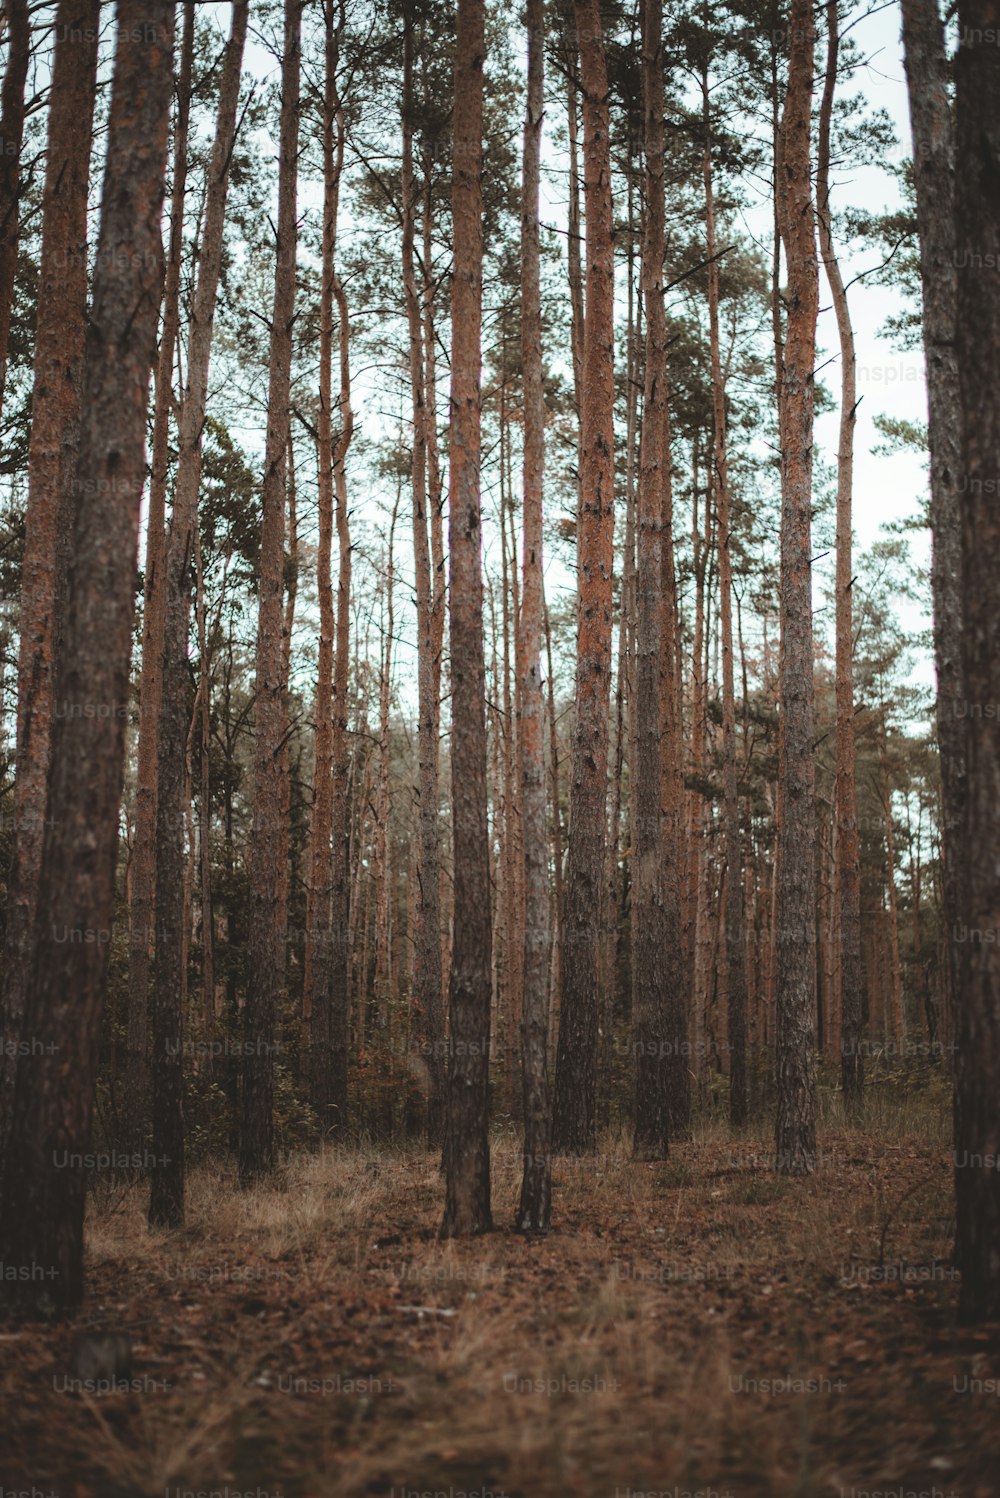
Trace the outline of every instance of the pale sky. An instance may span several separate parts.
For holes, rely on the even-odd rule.
[[[918,509],[928,481],[921,459],[908,453],[889,457],[876,457],[871,450],[880,439],[873,420],[880,413],[922,422],[926,419],[926,398],[921,354],[899,354],[878,332],[888,314],[900,308],[897,294],[859,281],[848,290],[856,340],[859,405],[856,432],[855,477],[855,529],[858,554],[875,539],[882,522],[910,515]],[[867,61],[846,91],[862,90],[872,106],[881,106],[890,114],[899,142],[897,161],[909,155],[909,124],[900,39],[899,7],[891,5],[851,27],[851,36]],[[876,210],[898,203],[898,186],[888,173],[872,166],[834,174],[832,201],[834,214],[850,206]],[[838,388],[836,325],[825,280],[821,277],[818,366],[832,358],[821,376],[835,396]],[[377,376],[360,374],[361,352],[355,356],[355,407],[359,421],[373,434],[384,427],[384,399],[377,399]],[[262,79],[276,77],[277,65],[270,53],[250,35],[244,70]],[[550,553],[546,586],[553,602],[575,591],[575,578]],[[816,441],[830,463],[835,459],[838,416],[835,409],[817,419]],[[561,182],[544,187],[543,220],[565,223],[565,185]],[[746,214],[746,227],[768,247],[772,212],[764,198]],[[846,282],[879,260],[875,247],[852,255],[841,245],[842,266]],[[397,531],[397,565],[402,581],[411,571],[408,515],[402,515]],[[400,685],[411,675],[411,630],[402,619],[396,675]],[[320,183],[304,178],[299,185],[302,210],[317,218],[321,202]],[[817,601],[834,576],[835,558],[832,552],[815,566]],[[250,450],[261,447],[260,417],[255,412],[238,434]],[[309,493],[302,518],[304,539],[314,535],[314,501]],[[296,631],[296,641],[304,645],[314,622],[301,610]],[[221,34],[229,25],[229,5],[213,4]],[[354,458],[357,486],[351,491],[373,493]],[[346,201],[342,207],[341,238],[348,239],[351,229]],[[919,628],[921,613],[911,606],[906,616],[906,624]],[[917,536],[913,548],[922,561],[928,549]],[[929,660],[919,663],[920,674],[930,680],[931,667]],[[361,500],[358,512],[373,515],[371,503]],[[817,48],[817,66],[822,67],[822,37]],[[276,155],[276,142],[264,146]]]

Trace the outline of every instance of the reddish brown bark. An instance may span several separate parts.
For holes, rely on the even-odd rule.
[[[19,1062],[0,1213],[0,1251],[6,1263],[46,1265],[53,1278],[3,1286],[30,1314],[78,1305],[83,1292],[83,1219],[86,1173],[79,1158],[88,1149],[113,908],[124,756],[148,391],[163,271],[160,225],[172,75],[173,5],[161,0],[121,0],[92,307],[89,318],[78,460],[72,485],[73,515],[64,651],[58,663],[48,802],[26,1030],[36,1044]]]
[[[200,528],[196,524],[194,537],[196,580],[195,606],[200,672],[198,703],[199,737],[199,858],[203,1013],[209,1049],[205,1074],[211,1079],[214,1073],[214,1053],[212,1049],[216,1036],[216,1021],[214,904],[212,891],[211,724],[212,661],[209,646]]]
[[[636,1158],[651,1159],[667,1155],[669,1123],[666,1089],[664,1002],[666,986],[676,983],[678,975],[668,969],[677,951],[667,951],[664,897],[661,777],[662,688],[670,689],[662,674],[663,619],[662,580],[662,498],[667,452],[667,339],[663,295],[664,225],[664,168],[662,19],[658,0],[644,0],[641,11],[646,207],[642,259],[642,282],[646,321],[645,378],[636,509],[637,555],[635,574],[635,673],[633,717],[632,962],[633,1043],[635,1056],[635,1130],[633,1147]]]
[[[322,138],[324,189],[319,363],[318,462],[318,512],[317,589],[319,605],[319,634],[314,720],[314,799],[311,819],[303,1003],[304,1023],[311,1054],[313,1100],[322,1120],[329,1106],[329,994],[331,970],[333,775],[333,674],[335,623],[332,575],[332,547],[334,516],[334,449],[332,372],[334,345],[334,269],[340,184],[345,137],[337,92],[336,75],[339,57],[339,36],[330,6],[325,12],[325,60]]]
[[[6,384],[9,338],[15,287],[20,228],[21,162],[25,114],[25,86],[31,50],[31,27],[28,0],[7,0],[4,7],[7,37],[7,62],[0,94],[0,411],[2,411]]]
[[[376,781],[374,812],[373,871],[375,882],[375,919],[374,990],[377,1042],[385,1055],[390,1049],[391,956],[392,952],[392,843],[390,833],[391,798],[391,750],[390,723],[394,617],[394,544],[399,498],[398,492],[391,517],[387,541],[386,568],[379,668],[378,770]]]
[[[616,1031],[616,969],[619,931],[630,890],[626,882],[626,864],[630,875],[634,840],[634,815],[630,815],[631,829],[626,838],[626,857],[621,856],[622,820],[626,755],[630,770],[638,762],[635,653],[636,639],[636,532],[637,512],[636,478],[639,467],[640,398],[643,384],[642,285],[637,286],[635,237],[629,234],[626,249],[626,334],[625,511],[624,557],[622,562],[614,709],[615,722],[610,825],[606,886],[598,1072],[598,1131],[610,1122],[614,1043]],[[636,171],[628,170],[626,216],[631,224],[637,212]],[[633,1006],[633,1072],[638,1072]],[[630,813],[636,812],[636,795],[630,797]]]
[[[497,888],[498,923],[495,927],[494,957],[499,973],[497,998],[503,1017],[505,1110],[516,1118],[522,1098],[516,1085],[523,996],[523,845],[518,744],[517,740],[519,691],[516,674],[518,594],[516,556],[508,552],[508,512],[514,509],[510,497],[512,482],[507,459],[510,449],[505,368],[500,399],[500,526],[501,564],[500,653],[493,663],[502,705],[495,742],[499,760],[497,783],[501,794]],[[513,547],[514,520],[511,512],[509,528]],[[513,684],[511,664],[514,656]]]
[[[959,909],[960,842],[964,817],[965,777],[965,730],[959,705],[964,701],[962,679],[962,577],[959,496],[961,426],[955,332],[957,282],[954,168],[954,119],[950,96],[951,64],[945,48],[944,26],[936,0],[902,0],[903,39],[913,140],[913,163],[921,264],[923,346],[927,371],[932,543],[931,585],[934,607],[934,644],[937,681],[936,716],[941,768],[941,842],[943,871],[942,904],[949,939],[945,951],[946,1024],[957,992],[959,950],[951,936],[957,925]]]
[[[550,621],[543,588],[543,611],[546,657],[547,690],[546,695],[549,747],[550,810],[553,871],[551,910],[550,1010],[549,1045],[550,1059],[554,1054],[559,1021],[558,1005],[560,986],[561,917],[563,906],[563,850],[562,805],[559,742]]]
[[[706,483],[704,529],[701,520],[700,454],[696,440],[693,455],[691,539],[695,592],[690,675],[690,743],[688,763],[692,787],[687,793],[686,845],[685,943],[692,1007],[692,1053],[689,1068],[699,1090],[703,1092],[706,1033],[706,926],[708,914],[705,898],[707,847],[707,806],[699,786],[704,782],[707,735],[707,692],[704,666],[706,650],[707,577],[710,551],[711,493]]]
[[[292,784],[293,768],[291,752],[292,725],[291,680],[291,657],[298,589],[299,564],[298,515],[294,440],[290,424],[287,450],[284,571],[285,577],[281,669],[281,693],[283,709],[283,722],[279,758],[280,829],[278,900],[276,922],[279,959],[279,988],[283,990],[287,985],[288,951],[288,916],[292,871],[291,864],[292,838]]]
[[[1000,1081],[1000,849],[1000,735],[996,724],[1000,693],[1000,510],[997,503],[997,456],[1000,451],[1000,280],[997,270],[1000,241],[1000,47],[1000,8],[995,0],[959,0],[960,46],[956,63],[955,265],[957,270],[956,346],[961,398],[961,457],[962,661],[964,701],[956,702],[964,717],[967,788],[962,842],[960,976],[956,998],[956,1257],[962,1276],[960,1309],[967,1320],[994,1319],[1000,1315],[1000,1118],[996,1103]]]
[[[792,0],[789,78],[782,123],[780,176],[781,218],[788,268],[788,314],[782,374],[782,458],[780,735],[779,778],[783,793],[778,831],[776,925],[777,1078],[776,1169],[797,1175],[815,1167],[815,1003],[816,890],[813,731],[814,711],[811,571],[811,520],[815,334],[818,305],[818,276],[810,166],[811,106],[815,22],[810,0]]]
[[[271,332],[267,432],[263,482],[256,671],[256,735],[254,757],[254,810],[249,861],[251,913],[250,974],[245,1011],[245,1044],[239,1170],[241,1184],[249,1185],[273,1167],[273,1050],[276,1015],[284,963],[280,921],[282,831],[281,820],[281,747],[285,731],[284,656],[284,540],[292,330],[295,303],[301,16],[303,0],[285,0],[279,144],[279,193],[275,279]]]
[[[674,1138],[689,1138],[691,1107],[691,1080],[688,1009],[686,994],[682,920],[682,881],[687,859],[683,815],[682,750],[683,716],[681,655],[673,540],[673,465],[670,457],[669,400],[665,412],[665,460],[661,493],[661,688],[661,800],[663,811],[663,889],[665,942],[673,946],[672,980],[665,994],[664,1038],[667,1104],[670,1131]]]
[[[350,746],[348,737],[352,552],[348,505],[346,458],[353,437],[354,418],[351,400],[350,344],[351,333],[347,302],[342,284],[335,273],[332,287],[337,304],[340,384],[339,407],[341,426],[334,445],[333,462],[338,550],[338,579],[332,734],[333,809],[331,837],[333,852],[329,997],[327,1019],[329,1089],[326,1096],[326,1129],[336,1134],[346,1130],[347,1108],[347,1069],[351,947],[349,943],[351,899],[349,843],[350,829]]]
[[[413,431],[412,491],[413,497],[413,541],[418,642],[418,780],[419,818],[417,892],[414,904],[413,967],[414,1030],[428,1071],[427,1137],[431,1146],[439,1142],[441,1130],[444,1018],[442,984],[439,833],[439,716],[440,644],[435,638],[435,623],[442,615],[436,593],[443,580],[433,569],[428,531],[428,469],[431,447],[437,445],[428,400],[428,373],[425,366],[421,298],[415,262],[416,194],[413,179],[413,24],[409,6],[404,14],[402,209],[403,213],[402,265],[408,327]]]
[[[897,1047],[905,1038],[905,1021],[902,984],[902,966],[900,944],[896,872],[895,839],[892,804],[892,791],[889,773],[887,733],[883,722],[882,746],[883,804],[885,819],[887,867],[886,887],[889,916],[890,962],[890,988],[886,1003],[887,1035]]]
[[[576,410],[579,422],[582,409],[584,339],[584,280],[581,249],[583,242],[581,223],[579,157],[579,113],[577,95],[579,84],[579,52],[574,9],[566,6],[564,52],[567,79],[566,102],[569,157],[567,267],[570,302],[570,337]],[[582,469],[582,454],[578,459],[578,469]]]
[[[170,425],[174,399],[174,367],[180,319],[180,289],[188,157],[188,139],[193,67],[195,5],[185,7],[174,124],[171,226],[165,277],[162,324],[156,369],[145,563],[139,721],[131,881],[126,1050],[125,1105],[122,1135],[125,1152],[135,1151],[142,1143],[148,1096],[148,1021],[150,961],[155,943],[156,815],[159,719],[162,701],[162,668],[165,603],[164,573],[166,558],[165,512],[168,479]]]
[[[614,272],[607,72],[598,0],[578,0],[575,10],[581,57],[585,151],[586,251],[587,263],[581,423],[582,457],[578,548],[579,566],[574,746],[564,915],[562,919],[561,996],[552,1142],[556,1151],[579,1154],[596,1147],[596,1061],[601,900],[604,872],[612,620],[614,493],[613,424],[613,294]]]
[[[726,869],[724,890],[727,999],[727,1040],[730,1078],[729,1119],[736,1128],[745,1124],[748,1108],[746,1066],[747,993],[742,846],[738,792],[732,610],[731,500],[729,479],[725,381],[721,355],[719,317],[719,289],[708,68],[702,78],[705,135],[703,165],[705,191],[710,350],[713,403],[713,450],[712,477],[716,506],[720,612],[719,623],[722,666],[722,712],[723,810]]]
[[[157,741],[156,840],[156,948],[153,1039],[153,1156],[149,1218],[151,1225],[176,1227],[184,1218],[183,1038],[185,1022],[183,999],[186,987],[185,826],[189,810],[186,757],[190,719],[188,655],[192,572],[212,336],[222,256],[230,164],[235,137],[241,66],[248,19],[248,0],[234,0],[231,33],[223,60],[215,135],[208,168],[197,281],[190,318],[186,382],[180,416],[176,478],[163,581],[163,635],[161,665],[161,704]]]
[[[422,297],[423,307],[423,348],[425,369],[426,433],[428,473],[428,504],[430,512],[431,558],[433,577],[431,619],[432,655],[436,731],[440,733],[440,695],[446,609],[446,573],[443,518],[444,488],[437,419],[437,393],[435,303],[436,287],[433,263],[433,234],[434,224],[430,161],[425,159],[424,172]],[[443,1035],[443,1004],[441,1022]]]
[[[833,1007],[840,1017],[841,1082],[846,1104],[855,1108],[863,1092],[862,1024],[863,1020],[863,975],[861,955],[860,858],[857,821],[856,758],[853,681],[852,536],[853,464],[856,411],[856,363],[852,322],[846,292],[833,240],[830,201],[830,131],[839,55],[839,21],[837,0],[827,0],[828,43],[824,86],[819,121],[817,160],[817,214],[820,247],[836,314],[841,357],[840,422],[837,459],[836,578],[836,698],[835,879],[836,925],[839,941],[833,977],[837,987]]]
[[[17,744],[14,798],[15,843],[8,881],[2,994],[0,998],[0,1160],[10,1118],[17,1054],[23,1024],[45,824],[47,781],[53,720],[56,651],[63,629],[73,473],[79,427],[86,325],[87,273],[87,202],[96,75],[98,0],[62,0],[57,14],[44,200],[19,633]]]
[[[528,0],[526,19],[528,50],[528,82],[524,128],[521,216],[521,328],[524,389],[523,512],[523,578],[517,660],[520,687],[519,742],[523,828],[524,910],[521,1040],[524,1122],[523,1174],[516,1224],[519,1231],[547,1230],[551,1213],[551,1169],[548,1112],[549,933],[549,893],[544,740],[545,714],[541,666],[544,601],[543,576],[544,411],[539,234],[540,167],[544,104],[544,0]]]
[[[485,49],[483,0],[458,0],[456,48],[452,203],[454,251],[449,469],[450,633],[452,688],[452,778],[454,881],[453,935],[449,989],[450,1031],[447,1116],[444,1156],[446,1196],[442,1233],[445,1238],[490,1230],[489,1071],[492,931],[486,772],[487,764],[481,550],[480,468],[481,462],[482,178],[483,73]]]

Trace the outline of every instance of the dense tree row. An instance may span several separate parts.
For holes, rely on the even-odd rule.
[[[54,1265],[54,1279],[2,1286],[28,1312],[79,1302],[88,1155],[124,1175],[149,1175],[151,1225],[183,1223],[186,1158],[235,1156],[242,1186],[262,1179],[288,1149],[417,1136],[444,1153],[444,1235],[490,1229],[490,1120],[524,1130],[520,1230],[550,1226],[552,1154],[589,1154],[609,1126],[629,1131],[637,1159],[660,1159],[707,1114],[774,1118],[774,1168],[794,1176],[816,1168],[819,1083],[859,1127],[867,1087],[955,1084],[959,1268],[969,1317],[1000,1307],[996,992],[997,652],[997,58],[985,0],[962,0],[957,55],[934,0],[901,3],[914,158],[898,171],[901,208],[876,216],[848,202],[844,179],[892,145],[888,119],[864,100],[850,6],[734,0],[723,9],[529,0],[521,20],[476,0],[287,0],[219,5],[7,4],[0,123],[0,472],[7,487],[2,568],[4,929],[0,1259]],[[850,290],[858,250],[901,300],[895,336],[924,339],[929,424],[882,421],[887,447],[930,448],[930,505],[865,549],[853,546],[858,381]],[[904,626],[932,604],[936,703],[914,667],[926,642]],[[815,447],[815,416],[830,408],[840,421],[833,463]],[[817,329],[827,295],[836,331],[828,381]],[[934,560],[925,578],[911,534],[930,524]]]

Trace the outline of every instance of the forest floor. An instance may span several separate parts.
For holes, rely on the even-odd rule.
[[[736,1141],[707,1126],[662,1164],[633,1164],[620,1141],[593,1160],[555,1164],[553,1233],[539,1240],[512,1233],[521,1162],[514,1136],[496,1141],[493,1172],[496,1233],[474,1241],[438,1242],[443,1189],[431,1154],[360,1150],[292,1160],[268,1188],[240,1195],[224,1171],[194,1172],[185,1229],[149,1235],[139,1189],[99,1190],[88,1216],[88,1297],[75,1326],[0,1327],[0,1489],[66,1498],[253,1492],[256,1498],[424,1498],[722,1497],[985,1498],[1000,1493],[1000,1325],[969,1329],[956,1324],[957,1285],[950,1265],[951,1167],[946,1109],[882,1104],[874,1098],[864,1128],[824,1127],[818,1172],[806,1181],[776,1178],[768,1168],[765,1124]],[[129,1330],[136,1354],[128,1391],[97,1394],[67,1385],[71,1345],[80,1326]]]

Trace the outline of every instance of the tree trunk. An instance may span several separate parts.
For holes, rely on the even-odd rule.
[[[28,0],[7,0],[4,7],[7,33],[7,62],[0,94],[0,408],[2,412],[6,383],[9,337],[15,290],[20,228],[20,201],[23,188],[21,177],[21,159],[25,114],[25,87],[31,51],[31,26]],[[85,36],[79,45],[84,49],[94,41],[89,32],[96,30],[88,8],[86,12]],[[82,133],[83,119],[77,123]],[[72,24],[78,25],[75,12]]]
[[[574,743],[567,868],[562,935],[560,1020],[553,1121],[553,1142],[556,1152],[582,1154],[596,1149],[595,1097],[601,900],[604,872],[611,651],[614,500],[613,420],[613,308],[614,270],[607,70],[598,0],[576,0],[575,11],[581,54],[585,150],[586,253],[587,257],[581,432],[582,457],[578,536],[579,572]]]
[[[864,1090],[864,1059],[862,1055],[861,862],[858,845],[858,789],[856,783],[855,710],[853,697],[852,514],[856,405],[855,342],[846,291],[835,248],[829,195],[829,137],[840,53],[840,36],[837,0],[828,0],[826,7],[826,70],[819,116],[816,175],[816,215],[819,226],[819,244],[834,307],[840,344],[840,435],[837,447],[837,656],[835,663],[835,691],[837,695],[837,777],[834,794],[835,902],[838,949],[833,971],[837,990],[832,1006],[840,1016],[840,1078],[847,1110],[857,1110]]]
[[[690,776],[693,785],[687,794],[687,831],[685,940],[692,1008],[692,1053],[690,1066],[699,1096],[703,1102],[706,1033],[705,994],[707,975],[705,968],[705,925],[707,913],[703,896],[707,853],[706,803],[700,787],[704,783],[707,736],[706,683],[704,665],[706,650],[706,593],[711,515],[711,496],[707,483],[705,490],[705,533],[700,530],[699,450],[696,437],[693,458],[691,538],[695,594],[691,652],[691,685]]]
[[[626,860],[631,864],[635,827],[630,825],[624,858],[621,849],[624,779],[626,762],[631,776],[637,760],[637,718],[635,707],[637,473],[639,468],[640,387],[643,383],[641,241],[639,285],[636,276],[636,234],[629,233],[626,248],[626,314],[625,512],[624,555],[622,561],[614,706],[615,725],[610,824],[605,901],[605,955],[599,1021],[600,1044],[598,1062],[597,1130],[606,1129],[610,1123],[616,1022],[616,970],[619,932],[631,900],[631,879],[626,878]],[[633,167],[630,147],[627,180],[626,219],[632,225],[636,210],[636,172]],[[630,824],[634,822],[635,796],[629,795]],[[638,1072],[637,1057],[633,1059],[633,1086]],[[631,950],[632,932],[629,920],[629,941]],[[635,1052],[634,1034],[630,1043]]]
[[[279,758],[280,827],[279,870],[277,911],[277,948],[279,956],[278,992],[286,991],[288,959],[288,915],[292,872],[293,767],[291,758],[292,716],[290,687],[292,646],[298,589],[299,555],[297,496],[294,437],[290,423],[287,450],[285,536],[281,675],[282,729]]]
[[[784,333],[782,315],[781,270],[781,253],[784,230],[782,222],[783,195],[780,184],[782,180],[782,133],[779,85],[779,63],[780,33],[775,28],[771,34],[770,63],[771,85],[770,92],[773,177],[774,183],[770,291],[772,334],[775,372],[775,396],[780,445],[783,451],[782,424],[784,407],[783,392]],[[774,13],[776,19],[779,13],[776,7]]]
[[[430,634],[432,645],[432,682],[431,701],[434,725],[433,746],[436,781],[440,786],[440,757],[441,685],[446,615],[446,566],[443,517],[444,490],[437,419],[435,300],[437,283],[433,271],[433,199],[430,161],[426,162],[423,219],[423,322],[428,480],[428,500],[430,515],[432,577]],[[451,891],[444,874],[441,842],[436,840],[439,919],[437,1009],[428,1013],[428,1040],[437,1053],[437,1100],[429,1098],[428,1128],[435,1130],[435,1145],[443,1138],[445,1110],[445,1025],[444,974],[451,957],[443,935],[449,928],[449,915],[442,890]]]
[[[246,1036],[239,1167],[241,1185],[250,1185],[273,1167],[273,1038],[283,963],[280,947],[281,823],[281,746],[285,728],[283,677],[283,590],[284,526],[292,332],[294,312],[297,233],[296,207],[299,127],[300,28],[303,0],[285,0],[281,98],[279,188],[275,281],[271,334],[267,429],[263,485],[256,671],[256,718],[254,810],[249,861],[251,910],[250,973],[245,1012]]]
[[[55,1272],[51,1281],[6,1283],[4,1289],[30,1313],[76,1306],[83,1293],[83,1221],[86,1175],[83,1160],[89,1141],[113,907],[124,755],[148,390],[163,272],[160,224],[172,78],[173,5],[163,0],[121,0],[96,268],[87,342],[78,461],[72,486],[73,517],[64,650],[58,663],[48,805],[26,1026],[37,1046],[19,1062],[0,1213],[0,1257],[8,1264],[42,1263]]]
[[[520,683],[519,741],[523,831],[524,900],[523,995],[521,1021],[524,1127],[523,1175],[516,1224],[518,1231],[547,1231],[551,1215],[551,1172],[548,1089],[549,966],[550,921],[544,742],[545,710],[542,678],[543,588],[544,407],[540,267],[539,205],[544,102],[544,59],[545,25],[543,0],[528,0],[526,19],[528,54],[528,84],[524,130],[521,217],[521,330],[524,383],[523,520],[523,574],[517,667]]]
[[[483,0],[458,0],[455,82],[453,174],[454,275],[452,297],[452,361],[449,459],[450,631],[452,686],[452,774],[454,881],[453,939],[449,988],[450,1033],[447,1119],[444,1155],[446,1198],[442,1234],[445,1238],[490,1230],[489,1075],[492,931],[486,770],[485,683],[482,597],[480,475],[481,462],[482,178],[483,71],[485,48]]]
[[[235,137],[241,66],[248,16],[248,0],[234,0],[231,33],[223,61],[215,135],[208,170],[196,289],[190,318],[186,386],[181,410],[175,487],[164,574],[164,624],[161,666],[162,694],[158,734],[156,810],[156,943],[152,1075],[153,1157],[149,1219],[153,1226],[178,1227],[184,1219],[183,1057],[186,913],[184,907],[185,867],[185,824],[189,803],[185,771],[190,712],[188,654],[192,569],[213,326],[222,258],[229,168]]]
[[[194,52],[194,6],[185,7],[174,123],[171,223],[163,299],[163,317],[156,370],[145,564],[139,719],[130,911],[125,1094],[122,1136],[125,1153],[137,1151],[143,1144],[149,1085],[149,970],[155,939],[156,808],[159,721],[162,701],[162,666],[165,605],[164,573],[166,558],[165,511],[169,464],[170,421],[174,402],[173,378],[180,319],[180,289],[188,158],[188,138]]]
[[[891,990],[886,1004],[887,1032],[895,1046],[901,1045],[905,1038],[905,1022],[902,985],[902,968],[900,950],[898,910],[895,871],[895,841],[892,808],[892,794],[888,764],[888,749],[886,731],[883,723],[882,753],[883,795],[886,835],[887,869],[887,893],[889,912],[891,966],[890,970]]]
[[[505,397],[502,393],[500,429],[501,477],[500,489],[501,607],[502,648],[500,658],[502,689],[496,694],[502,699],[501,732],[497,739],[502,758],[501,777],[503,804],[501,859],[502,876],[497,885],[502,894],[503,1011],[505,1016],[504,1077],[505,1110],[516,1123],[521,1099],[517,1084],[519,1041],[522,1020],[524,935],[523,930],[523,833],[521,809],[518,732],[519,693],[517,675],[518,596],[515,531],[512,495],[513,482],[507,459],[511,447]],[[511,552],[507,549],[508,511],[510,524]]]
[[[315,702],[314,799],[311,821],[303,999],[304,1025],[309,1046],[313,1101],[322,1122],[326,1121],[331,1097],[329,1000],[332,969],[333,684],[335,624],[332,576],[332,545],[335,500],[332,383],[335,257],[340,186],[345,138],[337,95],[336,74],[339,58],[339,37],[331,7],[325,9],[325,57],[322,147],[324,190],[320,315],[318,443],[318,513],[317,588],[320,622]]]
[[[664,402],[664,468],[661,492],[661,598],[662,616],[660,705],[661,709],[661,799],[663,811],[663,892],[665,947],[673,952],[665,996],[664,1041],[668,1121],[672,1138],[685,1139],[690,1136],[691,1100],[688,1012],[682,924],[682,883],[687,854],[683,814],[682,749],[683,723],[683,701],[677,595],[673,539],[673,471],[668,400]]]
[[[847,296],[833,240],[830,201],[830,131],[839,57],[839,17],[837,0],[827,0],[828,43],[824,86],[819,121],[817,164],[817,213],[820,248],[836,314],[841,356],[840,422],[837,461],[836,561],[836,667],[835,895],[839,938],[838,958],[835,967],[838,989],[835,1006],[841,1017],[841,1081],[846,1106],[856,1110],[863,1092],[862,1017],[862,974],[860,917],[860,858],[857,821],[856,756],[853,685],[852,532],[853,461],[856,412],[856,363],[853,330]]]
[[[211,834],[212,817],[210,763],[211,737],[211,652],[209,646],[200,529],[195,525],[196,616],[200,664],[199,717],[200,734],[199,841],[203,1008],[208,1048],[207,1080],[214,1080],[215,1063],[216,1017],[214,923]]]
[[[961,528],[958,485],[962,465],[958,369],[955,345],[957,275],[954,203],[954,123],[949,95],[951,72],[937,0],[902,0],[903,40],[913,140],[914,180],[920,248],[923,338],[928,396],[932,545],[931,581],[937,690],[936,713],[942,784],[941,849],[943,869],[943,915],[948,937],[945,987],[951,1009],[957,999],[958,949],[953,939],[959,912],[960,844],[964,815],[965,781],[965,732],[959,704],[963,701],[961,654],[962,648]]]
[[[413,430],[412,490],[418,665],[418,877],[413,938],[413,1001],[417,1035],[428,1071],[427,1142],[432,1149],[441,1139],[444,1018],[441,952],[439,806],[439,696],[440,662],[435,660],[435,608],[440,577],[433,571],[428,533],[428,465],[433,438],[429,430],[431,419],[427,398],[428,376],[424,359],[420,292],[415,265],[416,196],[413,181],[412,73],[414,40],[410,7],[404,11],[402,204],[403,212],[402,270],[408,324]]]
[[[439,740],[441,679],[446,611],[446,568],[443,519],[444,489],[437,421],[437,399],[435,297],[437,284],[433,269],[433,204],[431,162],[427,159],[424,168],[425,184],[423,214],[423,346],[425,373],[426,432],[431,540],[431,561],[433,574],[431,632],[433,648],[435,743]],[[444,1005],[442,1000],[440,1019],[442,1040],[444,1031]],[[442,928],[446,925],[442,910]]]
[[[326,1046],[325,1076],[329,1079],[320,1097],[320,1114],[326,1132],[342,1137],[347,1127],[347,1075],[351,956],[349,934],[351,908],[350,817],[351,812],[349,722],[350,620],[352,553],[348,507],[346,459],[353,435],[354,419],[351,401],[350,326],[346,296],[340,279],[334,272],[332,284],[338,312],[340,430],[334,444],[333,467],[338,545],[338,581],[333,690],[332,752],[333,784],[332,846],[333,852],[331,915],[330,970],[325,1022],[321,1043]]]
[[[392,917],[392,844],[390,827],[391,805],[391,749],[390,726],[392,656],[394,622],[394,540],[399,498],[397,493],[388,533],[383,622],[379,664],[378,774],[376,784],[374,819],[375,937],[374,987],[377,1044],[386,1063],[391,1055],[390,1032]]]
[[[559,743],[550,623],[543,578],[543,618],[545,641],[547,686],[546,701],[549,741],[549,763],[553,884],[551,904],[551,953],[549,986],[550,1000],[549,1047],[550,1061],[554,1058],[559,1016],[561,934],[561,919],[563,907],[563,837]]]
[[[634,730],[632,878],[632,996],[635,1063],[635,1124],[633,1152],[638,1159],[660,1159],[667,1154],[669,1133],[665,1077],[663,996],[668,963],[663,900],[663,837],[661,784],[661,676],[663,633],[662,572],[662,489],[667,453],[666,324],[663,300],[664,221],[663,62],[661,9],[658,0],[644,0],[641,12],[646,204],[642,260],[642,283],[646,320],[645,374],[636,511],[637,536]]]
[[[98,0],[88,0],[81,14],[79,0],[62,0],[57,14],[42,225],[42,237],[19,631],[18,702],[13,854],[7,887],[6,927],[0,1011],[0,1162],[10,1121],[18,1045],[22,1037],[45,825],[47,780],[52,732],[57,654],[63,636],[73,469],[79,430],[86,324],[87,276],[87,202],[97,62]]]
[[[704,174],[706,209],[706,241],[714,431],[713,472],[716,506],[720,607],[720,640],[722,663],[722,733],[725,860],[725,932],[727,992],[727,1035],[730,1079],[729,1116],[734,1128],[746,1123],[748,1105],[746,1071],[747,996],[743,864],[738,793],[732,610],[731,502],[729,485],[725,385],[721,356],[719,322],[719,284],[712,163],[708,68],[703,74]]]
[[[584,318],[584,282],[581,251],[583,236],[581,232],[579,157],[579,115],[577,99],[579,84],[579,52],[573,8],[566,6],[564,46],[567,84],[566,101],[569,162],[568,183],[567,268],[570,304],[570,340],[577,421],[581,419],[583,400]],[[578,484],[581,478],[582,450],[578,443]]]
[[[778,834],[776,932],[777,1069],[776,1168],[781,1173],[801,1174],[815,1168],[815,915],[816,895],[813,731],[814,711],[811,567],[811,518],[815,335],[818,304],[818,278],[810,166],[811,97],[814,50],[814,18],[809,0],[792,0],[789,78],[782,127],[779,191],[788,270],[789,298],[782,378],[782,482],[781,583],[782,623],[779,776],[783,794]]]

